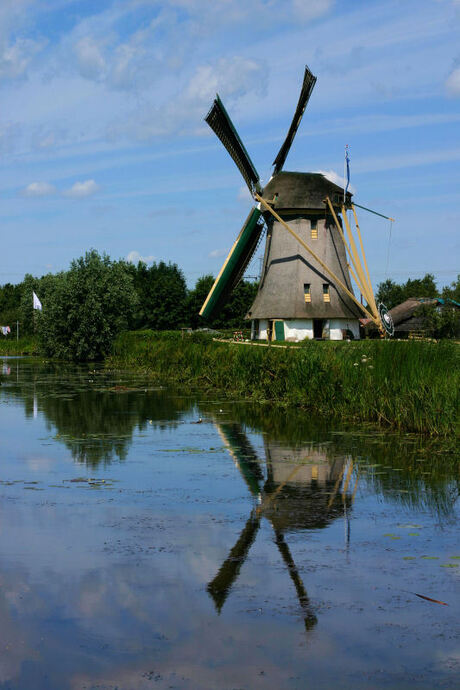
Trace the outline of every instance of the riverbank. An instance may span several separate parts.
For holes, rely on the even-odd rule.
[[[106,366],[133,368],[161,381],[208,390],[216,390],[233,397],[300,408],[308,414],[366,422],[374,422],[386,427],[412,432],[446,436],[458,432],[459,347],[451,342],[364,341],[344,342],[307,342],[300,347],[291,348],[261,347],[242,347],[236,344],[213,341],[210,336],[194,334],[181,337],[181,333],[143,331],[122,333],[115,341],[112,354]]]
[[[23,337],[18,340],[10,336],[0,338],[0,356],[36,355],[39,355],[38,339],[33,336],[29,336]]]

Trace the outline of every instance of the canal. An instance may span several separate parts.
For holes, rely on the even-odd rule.
[[[0,362],[0,688],[19,690],[142,690],[150,688],[212,689],[349,688],[359,689],[458,688],[460,673],[459,619],[460,546],[458,540],[459,461],[453,440],[443,442],[364,427],[344,426],[273,407],[190,394],[155,386],[138,374],[108,371],[96,365],[72,366],[25,358],[3,358]]]

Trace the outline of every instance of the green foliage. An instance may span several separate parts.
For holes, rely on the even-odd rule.
[[[97,251],[92,250],[73,262],[68,272],[57,274],[44,292],[42,302],[44,311],[37,313],[37,328],[41,349],[47,356],[76,361],[97,360],[108,354],[113,339],[117,333],[126,328],[134,310],[137,300],[128,266],[124,261],[114,262],[106,255],[100,256]]]
[[[189,294],[187,305],[188,319],[189,325],[193,328],[197,328],[208,327],[216,329],[240,329],[249,324],[245,318],[255,298],[258,288],[258,284],[242,280],[231,294],[227,303],[226,303],[217,317],[211,320],[205,319],[199,316],[199,312],[214,282],[213,276],[209,274],[199,278],[196,283],[195,288]]]
[[[389,309],[391,309],[399,304],[412,297],[435,297],[439,296],[434,277],[434,275],[428,273],[421,279],[408,279],[406,283],[398,284],[389,279],[379,284],[377,289],[376,298],[377,303],[382,302]]]
[[[328,418],[334,415],[356,421],[369,421],[406,431],[446,435],[452,434],[458,419],[458,392],[460,388],[459,346],[453,343],[373,341],[335,342],[310,342],[301,348],[262,347],[214,342],[210,339],[197,343],[187,338],[161,339],[152,334],[123,333],[115,341],[111,363],[120,366],[133,366],[150,373],[160,379],[218,390],[233,396],[297,407]]]
[[[240,329],[247,325],[245,318],[255,298],[258,288],[258,283],[255,283],[242,280],[231,294],[229,300],[222,310],[218,317],[213,322],[213,328],[231,328]]]
[[[48,297],[54,289],[55,282],[59,280],[63,273],[56,274],[47,274],[40,278],[35,278],[30,274],[26,274],[24,280],[21,285],[20,318],[20,333],[27,335],[34,334],[37,330],[37,325],[39,317],[39,312],[33,309],[33,292],[35,292],[43,305],[48,302]]]
[[[457,277],[456,281],[453,281],[450,286],[445,286],[442,291],[442,297],[446,299],[451,299],[459,303],[460,303],[460,273]]]
[[[424,322],[426,334],[430,337],[438,339],[447,338],[456,338],[460,337],[460,309],[454,305],[448,303],[439,306],[424,304],[415,312],[415,316],[421,316]]]
[[[7,283],[0,288],[0,325],[9,325],[12,329],[16,321],[20,319],[20,311],[21,289],[21,285],[14,285]]]
[[[175,329],[185,324],[187,291],[185,279],[183,273],[176,264],[160,262],[149,267],[140,261],[137,266],[130,266],[130,271],[134,281],[134,286],[138,295],[138,305],[132,321],[132,328],[151,328],[161,330]]]
[[[193,328],[212,327],[212,322],[199,316],[199,312],[214,282],[213,275],[208,274],[201,277],[196,281],[195,288],[189,292],[187,303],[187,310],[189,325]]]
[[[12,328],[12,333],[6,337],[0,337],[0,355],[12,356],[23,355],[38,355],[39,353],[38,341],[36,337],[32,336],[22,336],[16,341],[16,336]]]

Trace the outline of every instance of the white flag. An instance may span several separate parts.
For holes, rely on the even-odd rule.
[[[40,310],[41,312],[42,308],[42,305],[40,300],[36,294],[37,293],[33,292],[33,309]]]

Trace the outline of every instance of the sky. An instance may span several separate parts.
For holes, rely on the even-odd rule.
[[[182,268],[190,288],[202,274],[217,274],[252,205],[242,178],[226,151],[203,120],[218,91],[264,183],[270,178],[273,161],[287,131],[296,106],[306,63],[318,79],[284,169],[343,176],[344,146],[349,145],[352,188],[357,202],[395,218],[395,224],[360,211],[359,218],[374,286],[388,277],[399,282],[433,272],[440,287],[453,281],[459,272],[460,186],[460,0],[79,0],[0,0],[0,284],[21,282],[26,272],[37,276],[69,268],[70,261],[93,247],[115,259],[175,262]],[[256,277],[260,267],[259,255],[251,262],[246,274]]]

